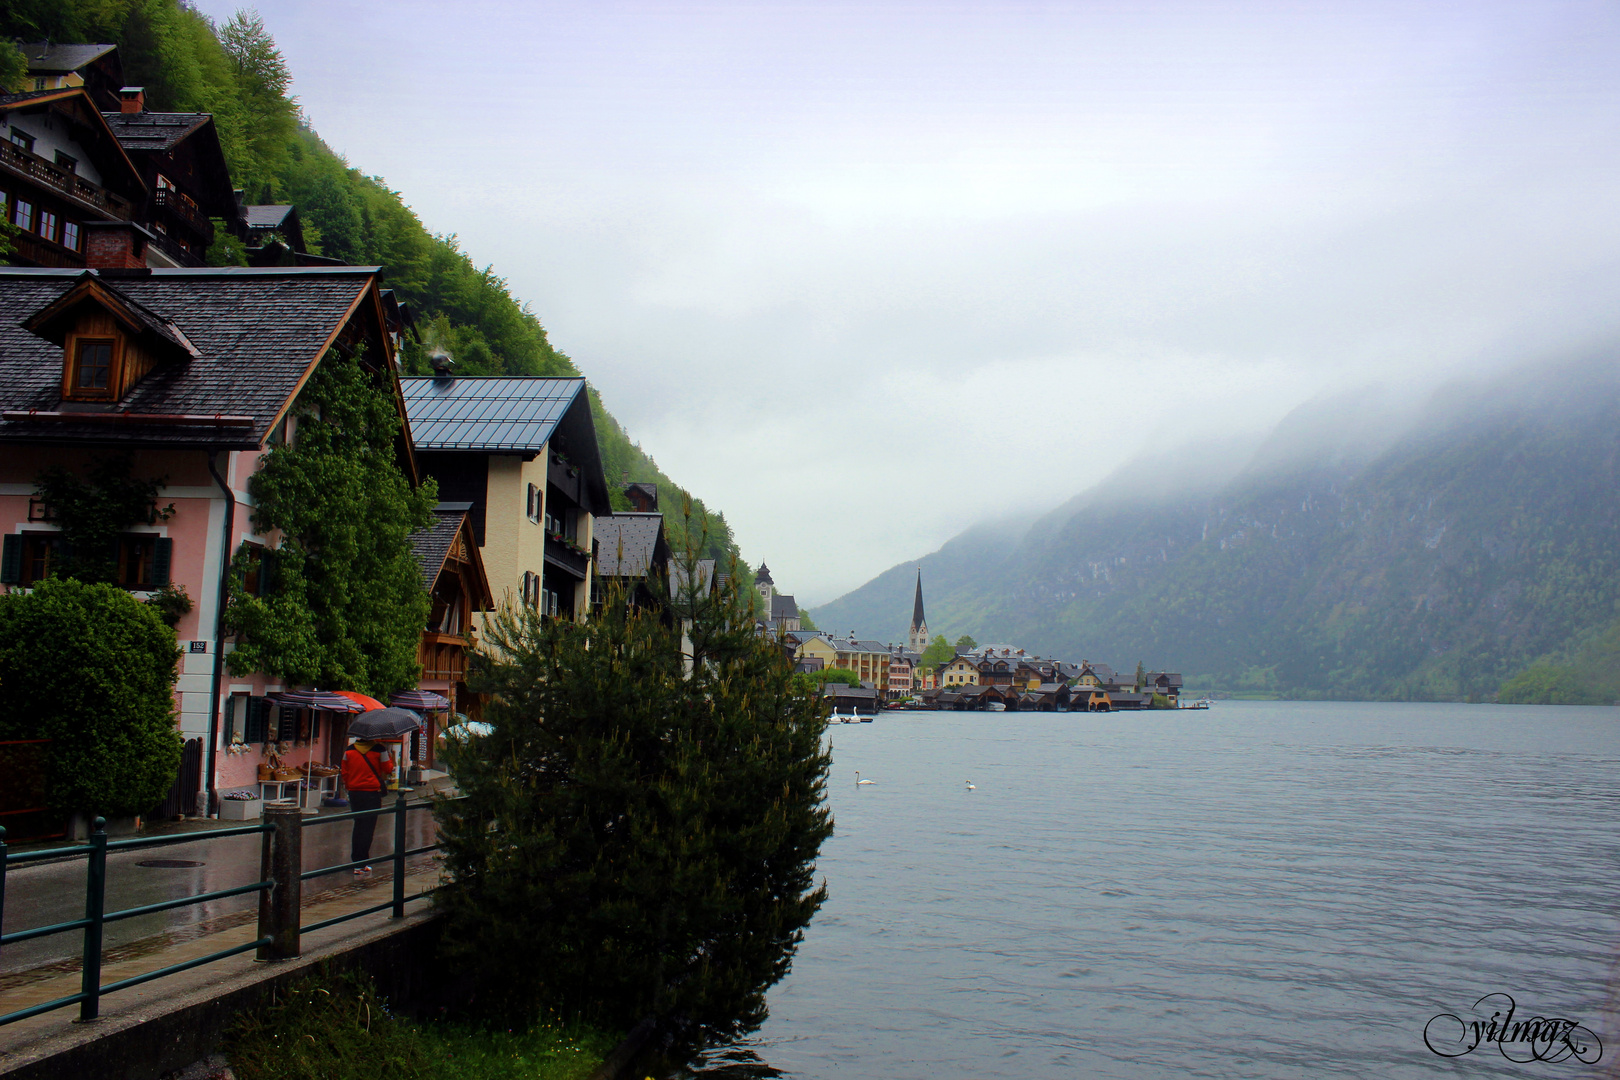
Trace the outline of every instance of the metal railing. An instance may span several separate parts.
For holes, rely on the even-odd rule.
[[[314,818],[309,827],[386,814],[394,815],[394,851],[380,859],[337,864],[308,871],[301,870],[303,817],[298,807],[265,807],[265,823],[172,836],[109,841],[103,818],[95,818],[91,839],[84,844],[9,855],[4,828],[0,826],[0,921],[5,909],[7,871],[10,866],[83,856],[87,859],[83,918],[0,935],[0,950],[9,945],[62,933],[82,931],[80,992],[1,1015],[0,1026],[77,1004],[81,1021],[95,1020],[103,996],[256,949],[258,960],[296,959],[300,954],[301,935],[391,908],[393,917],[404,917],[406,903],[434,894],[442,885],[406,896],[404,883],[406,859],[441,849],[439,843],[407,850],[407,813],[434,806],[433,800],[408,803],[402,792],[391,807]],[[108,984],[101,984],[103,928],[107,923],[255,892],[260,895],[257,934],[253,941]],[[111,912],[105,911],[107,853],[167,846],[253,834],[262,835],[260,880],[249,884]],[[302,882],[377,862],[393,861],[392,897],[389,901],[306,926],[301,925]]]

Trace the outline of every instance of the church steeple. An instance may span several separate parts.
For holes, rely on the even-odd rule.
[[[908,650],[919,653],[927,649],[929,643],[921,585],[920,566],[917,573],[913,616],[908,638]]]

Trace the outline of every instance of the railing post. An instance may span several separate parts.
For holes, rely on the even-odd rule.
[[[5,892],[8,850],[5,840],[6,828],[0,825],[0,928],[4,928]]]
[[[271,938],[268,944],[260,946],[256,957],[261,960],[281,960],[297,958],[300,954],[301,892],[301,838],[302,816],[299,807],[269,806],[263,811],[268,829],[261,855],[261,880],[270,881],[270,887],[261,894],[258,935]]]
[[[85,995],[80,1004],[80,1021],[93,1021],[99,1016],[99,1006],[106,870],[106,846],[105,819],[99,816],[94,819],[87,865],[85,917],[89,924],[84,928],[81,976],[81,993]]]
[[[394,857],[393,906],[392,916],[396,918],[404,918],[405,892],[405,852],[407,848],[406,796],[404,792],[398,792],[394,809]]]

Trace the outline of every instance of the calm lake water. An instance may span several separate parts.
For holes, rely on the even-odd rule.
[[[809,930],[790,976],[770,993],[771,1019],[747,1048],[791,1078],[1259,1077],[1608,1076],[1620,1053],[1616,950],[1620,942],[1620,709],[1383,704],[1218,702],[1211,711],[1101,715],[913,713],[832,728],[835,831],[820,860],[832,896]],[[1604,1042],[1600,1063],[1511,1063],[1492,1044],[1450,1061],[1424,1047],[1424,1026],[1439,1013],[1473,1019],[1476,998],[1511,993],[1522,1019],[1535,1014],[1579,1019]],[[855,770],[877,783],[856,788]]]

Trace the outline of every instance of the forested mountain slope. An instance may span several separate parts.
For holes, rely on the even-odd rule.
[[[932,630],[1022,644],[1050,655],[1104,660],[1128,669],[1138,660],[1187,673],[1189,686],[1203,690],[1267,692],[1296,697],[1459,699],[1493,697],[1510,677],[1538,665],[1508,688],[1508,698],[1597,702],[1620,698],[1620,622],[1620,365],[1606,359],[1516,375],[1486,385],[1450,387],[1410,418],[1403,432],[1380,408],[1317,403],[1291,417],[1235,478],[1200,493],[1154,499],[1150,484],[1106,485],[1039,521],[1003,556],[963,560],[967,535],[922,560]],[[909,563],[813,613],[819,624],[897,635],[910,609],[892,596],[894,578],[910,579]]]
[[[0,76],[15,77],[22,59],[9,41],[106,42],[118,44],[127,83],[146,87],[148,107],[156,111],[212,112],[234,180],[252,204],[296,203],[312,251],[354,264],[383,266],[385,283],[416,310],[424,340],[408,342],[403,359],[408,372],[426,375],[425,351],[440,346],[455,356],[458,374],[581,375],[571,359],[553,346],[535,313],[511,295],[503,278],[475,264],[453,235],[436,236],[427,230],[399,193],[345,161],[305,124],[290,91],[292,74],[259,16],[243,12],[219,27],[179,0],[11,0],[0,7]],[[672,481],[609,414],[592,387],[591,400],[604,465],[616,505],[626,510],[621,481],[656,482],[674,547],[684,540],[683,500],[691,499],[694,527],[706,536],[705,552],[724,561],[737,550],[726,520]],[[240,245],[224,234],[209,256],[217,266],[240,260]]]

